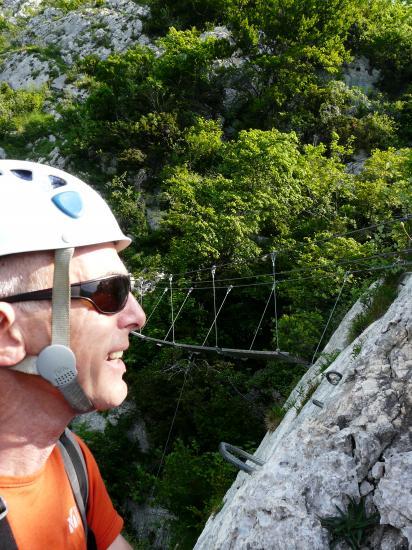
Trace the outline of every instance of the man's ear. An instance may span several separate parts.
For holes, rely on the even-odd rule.
[[[21,332],[16,324],[16,317],[14,309],[11,305],[0,300],[0,366],[12,366],[20,362],[26,355],[24,340]]]

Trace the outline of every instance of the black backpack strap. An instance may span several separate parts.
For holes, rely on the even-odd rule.
[[[7,516],[8,510],[7,505],[4,499],[0,495],[0,550],[18,550],[18,548],[8,521]]]
[[[97,543],[93,531],[89,528],[87,536],[87,550],[97,550]]]
[[[72,432],[67,427],[65,431],[61,436],[58,443],[63,459],[66,472],[68,476],[75,500],[81,516],[87,539],[87,550],[95,550],[97,547],[93,531],[88,527],[86,514],[88,501],[88,496],[89,486],[87,469],[83,453],[77,440]]]
[[[58,445],[64,462],[64,466],[70,483],[77,506],[81,516],[84,529],[87,535],[88,530],[86,514],[86,510],[88,498],[88,478],[86,466],[82,452],[78,443],[71,431],[66,428],[65,432],[61,436],[58,442]]]

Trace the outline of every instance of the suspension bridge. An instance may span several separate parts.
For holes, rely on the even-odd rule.
[[[301,274],[314,268],[297,268],[287,271],[276,271],[276,260],[279,253],[289,249],[276,250],[260,258],[265,259],[270,258],[272,266],[271,274],[267,274],[226,279],[216,279],[217,270],[233,264],[214,265],[209,268],[205,268],[180,274],[185,276],[206,271],[210,272],[211,278],[206,281],[192,281],[192,286],[173,286],[174,275],[169,275],[168,283],[147,318],[146,328],[158,306],[169,293],[170,316],[171,324],[164,338],[154,338],[140,331],[133,331],[133,335],[147,342],[160,346],[169,346],[186,351],[192,355],[197,355],[203,353],[211,353],[241,359],[277,360],[290,363],[310,366],[314,360],[329,326],[345,286],[351,275],[364,272],[389,269],[397,267],[411,265],[404,256],[410,256],[412,248],[404,248],[396,251],[378,253],[366,256],[333,262],[332,269],[340,268],[345,270],[342,276],[341,286],[310,364],[306,361],[288,352],[279,349],[277,290],[280,284],[290,284],[297,280],[289,276],[299,274],[299,281],[306,280],[313,278],[322,279],[313,274],[303,278]],[[270,291],[261,316],[254,331],[249,348],[245,349],[221,346],[219,342],[218,319],[228,297],[234,288],[249,288],[258,286],[270,286]],[[213,320],[202,343],[198,344],[190,344],[178,342],[175,337],[175,330],[176,324],[190,296],[194,290],[210,290],[213,303]],[[253,350],[258,333],[272,301],[273,306],[272,313],[274,317],[274,334],[275,350]],[[344,233],[336,234],[324,239],[313,242],[318,243],[324,243],[336,238],[350,236],[385,225],[391,225],[412,219],[412,213],[404,216]],[[177,290],[187,292],[176,314],[174,296]],[[247,279],[257,279],[261,277],[270,278],[270,282],[254,282],[243,283]],[[392,263],[380,265],[369,265],[379,259],[391,259]],[[216,293],[217,289],[226,291],[218,307]],[[212,333],[214,337],[214,346],[206,345],[208,340]],[[139,292],[143,301],[142,281]]]

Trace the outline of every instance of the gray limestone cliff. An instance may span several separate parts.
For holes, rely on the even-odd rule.
[[[137,44],[149,45],[150,41],[142,32],[142,20],[150,15],[149,9],[145,6],[138,5],[131,0],[106,0],[102,6],[82,5],[75,9],[67,10],[48,6],[47,1],[37,0],[5,0],[2,4],[2,15],[13,29],[9,32],[10,48],[4,53],[0,62],[0,80],[8,83],[12,88],[22,89],[38,88],[48,83],[54,90],[64,91],[68,95],[82,96],[75,83],[69,83],[67,75],[76,62],[91,54],[103,60],[114,52],[122,52]]]
[[[290,408],[276,431],[267,434],[254,455],[266,461],[250,475],[240,472],[235,482],[224,498],[224,504],[219,513],[209,519],[196,545],[196,550],[260,549],[319,550],[331,548],[330,534],[321,524],[320,518],[338,516],[336,505],[346,512],[350,498],[357,502],[364,496],[366,514],[379,514],[379,520],[361,548],[391,550],[412,549],[412,274],[407,274],[402,281],[397,298],[385,314],[371,325],[352,343],[348,343],[348,327],[360,308],[359,303],[349,312],[325,349],[328,354],[340,349],[338,357],[322,373],[318,363],[311,367],[289,399]],[[319,384],[302,408],[293,406],[315,384]],[[342,378],[337,385],[330,384],[325,375],[330,371],[340,372]],[[339,548],[348,548],[344,542]]]

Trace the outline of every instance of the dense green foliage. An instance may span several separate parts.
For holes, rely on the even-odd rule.
[[[44,113],[43,110],[46,93],[45,91],[30,91],[20,90],[16,91],[9,87],[7,83],[3,82],[0,86],[0,135],[2,139],[8,138],[11,134],[16,142],[20,136],[20,143],[43,136],[45,132],[52,129],[54,120],[52,116]]]
[[[398,261],[410,259],[412,196],[412,160],[411,5],[400,0],[150,0],[152,15],[144,24],[159,49],[138,46],[102,61],[90,55],[70,71],[70,79],[87,91],[87,100],[62,100],[57,107],[63,118],[54,120],[44,108],[55,99],[51,90],[15,91],[5,84],[0,87],[0,144],[21,158],[46,156],[53,146],[46,137],[53,132],[72,169],[90,179],[108,199],[125,231],[134,237],[134,245],[125,252],[126,263],[145,289],[143,304],[150,317],[146,333],[157,338],[171,337],[170,293],[164,294],[172,272],[174,314],[186,302],[174,329],[178,342],[216,345],[211,266],[216,265],[216,306],[226,300],[218,319],[218,346],[246,349],[282,349],[310,361],[319,344],[319,351],[348,308],[382,272],[395,279],[402,269]],[[267,426],[274,428],[284,415],[283,404],[306,368],[278,362],[223,360],[219,355],[189,356],[184,351],[134,340],[128,354],[130,399],[136,406],[114,426],[109,424],[104,435],[84,433],[98,457],[114,499],[122,509],[127,501],[165,506],[173,513],[171,548],[191,548],[209,514],[217,511],[236,470],[221,461],[216,451],[220,440],[254,451]],[[344,63],[365,54],[382,75],[374,90],[348,87],[341,78]],[[136,421],[145,423],[151,448],[145,453],[126,434]],[[230,40],[201,35],[217,24],[229,27]],[[360,151],[369,157],[358,175],[347,166]],[[49,3],[68,11],[84,4],[82,0],[57,0]],[[161,207],[160,224],[149,226],[146,215],[152,207]],[[321,343],[322,332],[339,295],[340,299]],[[273,259],[276,267],[276,313],[273,296]],[[360,332],[369,320],[361,319]]]

